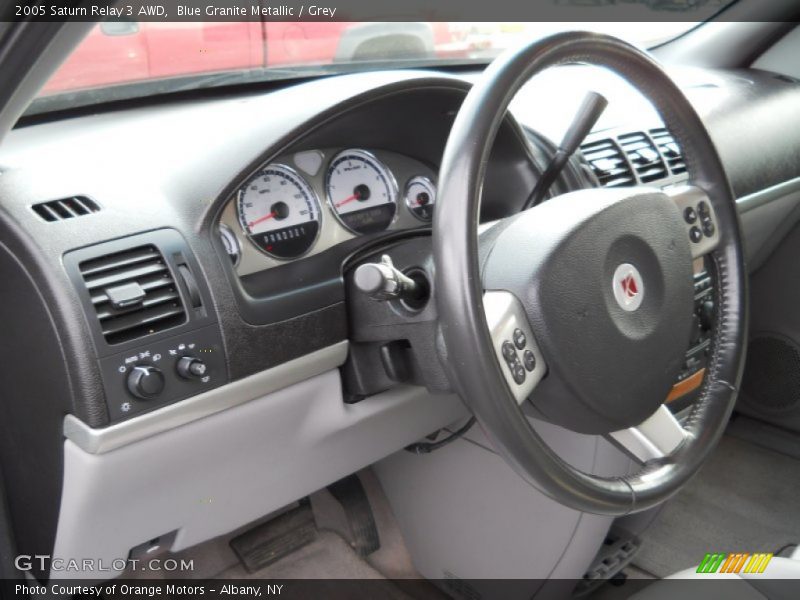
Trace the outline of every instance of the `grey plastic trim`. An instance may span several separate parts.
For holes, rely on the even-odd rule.
[[[349,345],[346,340],[333,345],[199,395],[117,424],[101,429],[91,428],[73,415],[67,415],[64,420],[64,436],[85,451],[92,454],[102,454],[247,402],[336,368],[345,362]]]
[[[633,457],[643,463],[649,460],[663,458],[669,455],[681,445],[686,439],[687,433],[678,420],[665,405],[661,405],[657,411],[638,426],[613,432],[609,434],[623,449]]]
[[[800,191],[800,176],[749,195],[737,199],[737,206],[740,213],[745,213],[792,193]]]
[[[401,385],[352,405],[343,401],[339,369],[331,370],[202,419],[103,454],[86,453],[70,440],[64,441],[64,475],[57,532],[52,556],[68,560],[90,557],[96,561],[89,568],[52,574],[61,579],[110,579],[118,574],[114,565],[146,541],[176,533],[169,550],[177,552],[235,530],[374,463],[437,430],[464,420],[468,415],[457,395],[431,395],[424,387]]]

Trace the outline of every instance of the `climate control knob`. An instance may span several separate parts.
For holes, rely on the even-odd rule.
[[[164,390],[165,384],[165,379],[161,370],[154,366],[150,365],[137,365],[130,370],[127,379],[127,387],[130,393],[136,397],[143,400],[148,400],[157,397]]]
[[[184,356],[177,361],[176,368],[178,374],[185,379],[200,379],[207,375],[208,367],[203,361],[197,358],[189,356]]]

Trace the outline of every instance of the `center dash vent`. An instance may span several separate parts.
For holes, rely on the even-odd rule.
[[[682,151],[680,147],[666,128],[658,128],[650,130],[650,135],[660,151],[673,175],[686,173],[686,166]]]
[[[668,172],[659,152],[651,139],[643,132],[636,132],[618,136],[618,140],[636,173],[638,180],[642,183],[648,183],[662,179],[668,176]]]
[[[608,138],[581,145],[581,152],[593,172],[603,187],[619,187],[632,185],[636,183],[629,164],[620,148],[613,139]]]
[[[186,321],[186,315],[177,286],[166,263],[158,249],[153,245],[146,245],[80,262],[79,269],[90,296],[105,339],[110,344],[119,344],[180,325]]]
[[[31,205],[32,210],[41,218],[45,221],[52,222],[88,215],[100,211],[100,206],[91,199],[85,196],[73,196],[73,197],[58,199]]]

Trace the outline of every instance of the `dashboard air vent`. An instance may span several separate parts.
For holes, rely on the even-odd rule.
[[[119,344],[174,327],[185,322],[186,316],[179,292],[170,270],[158,249],[153,245],[147,245],[84,261],[78,266],[90,296],[105,339],[110,344]]]
[[[612,139],[608,138],[581,145],[581,153],[603,187],[618,187],[632,185],[636,182],[629,165],[619,146]]]
[[[99,211],[100,207],[97,203],[85,196],[74,196],[67,198],[59,199],[36,204],[32,205],[32,209],[39,217],[48,222],[53,222],[91,214]]]
[[[648,183],[668,177],[667,168],[658,150],[651,139],[643,132],[635,132],[618,136],[618,140],[636,173],[638,180],[642,183]]]
[[[686,173],[686,167],[685,162],[681,148],[666,128],[658,128],[650,130],[651,137],[658,147],[672,174],[674,175]]]

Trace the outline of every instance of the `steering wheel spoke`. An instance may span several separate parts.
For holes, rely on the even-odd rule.
[[[720,239],[717,217],[712,204],[706,192],[697,186],[686,185],[667,189],[665,192],[680,210],[690,245],[693,258],[698,258],[710,253],[719,245]]]
[[[661,405],[651,416],[637,426],[609,433],[607,437],[618,447],[637,462],[644,463],[650,460],[659,459],[668,456],[678,448],[685,440],[688,434],[666,405]]]
[[[507,291],[493,290],[484,292],[483,304],[495,354],[510,390],[519,404],[523,403],[533,391],[546,372],[545,362],[536,342],[532,330],[521,303],[513,294]]]

